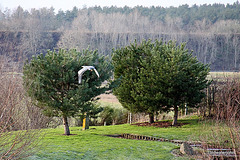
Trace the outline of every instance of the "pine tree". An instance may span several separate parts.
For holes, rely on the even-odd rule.
[[[114,93],[124,107],[132,112],[143,112],[148,114],[150,119],[149,122],[152,123],[154,122],[154,113],[159,110],[164,111],[169,110],[165,106],[166,100],[161,92],[162,88],[161,83],[162,79],[161,74],[157,73],[160,71],[162,72],[161,65],[157,65],[162,62],[162,56],[158,53],[162,53],[162,42],[156,41],[155,44],[150,41],[143,41],[139,46],[136,42],[127,47],[115,50],[112,59],[114,67],[114,74],[115,78],[120,78],[121,82],[119,86],[114,89]]]
[[[174,109],[174,116],[172,125],[177,125],[178,111],[179,106],[186,104],[190,107],[195,107],[196,104],[200,103],[205,94],[203,90],[209,86],[211,82],[207,80],[207,76],[210,70],[209,65],[205,65],[197,60],[197,58],[192,56],[192,54],[185,48],[185,44],[183,43],[178,47],[175,42],[170,41],[164,45],[166,49],[164,54],[165,56],[165,61],[163,65],[165,75],[164,79],[166,79],[162,85],[164,86],[163,93],[168,101],[168,108],[173,107]]]
[[[26,63],[24,66],[23,76],[25,89],[26,89],[29,96],[35,101],[37,106],[43,109],[45,114],[51,116],[62,116],[65,130],[65,135],[69,135],[70,133],[67,117],[76,115],[78,113],[86,113],[92,109],[95,97],[105,92],[110,87],[106,86],[102,86],[102,82],[109,79],[111,75],[112,66],[108,57],[100,56],[97,51],[82,50],[84,51],[78,53],[75,49],[69,50],[60,49],[59,51],[48,51],[46,55],[40,54],[39,56],[33,57],[30,63]],[[99,79],[94,72],[89,71],[84,73],[82,79],[82,83],[78,85],[78,76],[77,72],[81,69],[83,65],[90,65],[94,66],[98,71],[100,75]]]
[[[205,88],[210,84],[206,78],[209,72],[209,66],[201,63],[185,49],[185,44],[181,44],[181,46],[177,46],[174,42],[170,41],[167,44],[157,40],[153,43],[150,41],[143,41],[139,46],[136,42],[127,47],[115,50],[112,58],[114,67],[114,76],[121,79],[120,85],[114,89],[114,93],[117,97],[123,106],[132,112],[144,112],[149,114],[150,123],[154,122],[154,113],[157,111],[168,111],[172,108],[174,108],[174,114],[173,125],[177,124],[178,107],[186,103],[190,106],[194,107],[205,96],[203,90]]]

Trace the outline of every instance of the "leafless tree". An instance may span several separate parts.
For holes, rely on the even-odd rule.
[[[86,48],[91,45],[92,49],[97,49],[101,52],[105,52],[110,51],[111,53],[111,49],[114,48],[125,46],[129,44],[135,40],[141,41],[143,39],[154,38],[149,36],[149,33],[161,33],[167,30],[167,28],[162,22],[158,21],[153,21],[148,18],[150,17],[143,16],[136,10],[135,10],[127,15],[119,12],[107,14],[105,13],[99,13],[95,11],[89,12],[86,10],[80,10],[78,16],[73,22],[71,28],[64,31],[63,35],[61,39],[58,44],[59,47],[64,48],[75,48],[79,50]],[[148,36],[145,34],[148,33]]]
[[[41,127],[43,118],[39,118],[39,113],[34,110],[29,104],[26,104],[26,97],[25,97],[21,81],[21,75],[16,72],[9,72],[4,64],[8,58],[1,58],[0,73],[0,124],[0,159],[16,159],[23,158],[32,154],[35,147],[39,146],[39,142],[43,134],[40,129],[33,129]],[[28,115],[34,116],[38,116],[33,118]],[[32,112],[28,111],[31,110]]]
[[[213,126],[212,127],[210,134],[202,136],[201,139],[204,143],[206,148],[210,148],[225,149],[229,148],[233,151],[235,156],[234,156],[236,160],[240,158],[240,102],[240,84],[239,79],[227,79],[227,80],[219,82],[218,87],[218,91],[217,91],[215,96],[216,96],[214,104],[214,118],[212,122],[211,122]],[[209,159],[214,158],[210,155],[206,155]],[[207,126],[206,130],[209,130],[209,125],[205,125]],[[224,155],[223,154],[220,158],[224,159]]]

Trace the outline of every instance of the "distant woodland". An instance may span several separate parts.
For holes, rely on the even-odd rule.
[[[31,59],[32,55],[44,53],[49,49],[68,48],[66,49],[74,48],[81,50],[89,47],[91,49],[98,49],[100,53],[107,55],[111,55],[112,49],[125,46],[135,41],[139,42],[145,39],[157,39],[165,41],[172,40],[178,43],[186,42],[186,47],[190,50],[192,50],[193,56],[197,56],[198,60],[206,64],[211,64],[211,71],[239,71],[240,65],[240,4],[237,0],[235,3],[226,5],[221,4],[203,5],[195,5],[191,6],[185,5],[174,7],[165,8],[161,7],[145,7],[139,6],[132,8],[126,6],[122,8],[113,7],[102,7],[80,8],[75,7],[71,10],[63,11],[62,10],[56,11],[52,8],[46,8],[25,10],[20,6],[14,10],[5,9],[0,11],[0,60],[8,61],[9,68],[13,64],[19,64],[19,69],[26,59]]]

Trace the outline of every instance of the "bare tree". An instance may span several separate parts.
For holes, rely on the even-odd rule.
[[[240,116],[240,84],[239,79],[228,79],[225,81],[221,80],[221,81],[218,85],[218,91],[216,92],[214,104],[214,120],[210,123],[212,123],[211,130],[210,134],[202,136],[201,139],[204,143],[205,149],[209,148],[226,149],[230,148],[234,153],[235,157],[236,160],[240,158],[240,122],[239,124]],[[213,159],[212,155],[205,154],[205,157],[206,155],[209,159]],[[224,155],[223,155],[219,158],[224,159]],[[209,129],[209,126],[207,125],[206,129]]]
[[[233,40],[234,54],[234,68],[236,71],[239,67],[238,63],[239,61],[239,50],[240,42],[239,44],[240,40],[239,42],[239,37],[235,35],[234,34]]]
[[[149,17],[141,15],[140,12],[135,9],[134,11],[128,14],[123,14],[119,12],[115,12],[107,14],[105,13],[99,13],[95,11],[88,12],[87,10],[83,10],[79,11],[78,17],[74,19],[71,28],[65,31],[61,39],[58,44],[59,47],[64,48],[72,48],[81,49],[90,46],[95,49],[97,48],[100,52],[106,53],[107,52],[111,52],[111,49],[128,45],[135,40],[141,41],[143,39],[153,38],[145,35],[148,33],[159,33],[163,32],[167,30],[163,23],[159,21],[152,21]]]
[[[31,130],[29,129],[34,127],[38,124],[29,124],[29,119],[25,118],[28,116],[24,108],[23,100],[26,98],[22,89],[21,79],[20,75],[12,72],[6,71],[4,63],[6,59],[1,58],[0,73],[0,121],[0,159],[17,159],[27,157],[33,153],[33,149],[39,145],[39,141],[43,134],[39,129]],[[14,130],[18,130],[17,132]]]

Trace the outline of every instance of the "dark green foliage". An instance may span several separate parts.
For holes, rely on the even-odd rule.
[[[110,61],[108,57],[100,56],[97,51],[82,50],[82,52],[78,52],[75,50],[66,50],[60,49],[58,52],[54,51],[49,51],[44,57],[43,54],[33,58],[30,63],[25,64],[23,73],[24,85],[26,89],[28,94],[31,98],[35,100],[36,104],[43,109],[46,114],[53,116],[61,116],[66,117],[73,116],[77,113],[84,113],[92,110],[92,104],[95,100],[94,98],[110,88],[107,86],[102,86],[102,82],[110,78],[111,74],[112,67]],[[78,76],[77,72],[81,69],[83,65],[93,65],[98,71],[100,75],[99,79],[94,72],[88,71],[85,72],[82,77],[82,83],[78,85]]]
[[[165,81],[164,86],[168,93],[167,97],[171,98],[170,104],[175,105],[180,105],[187,102],[189,104],[195,104],[200,102],[201,98],[203,98],[204,94],[202,90],[210,84],[206,78],[209,72],[209,66],[201,63],[194,57],[185,49],[185,43],[180,46],[176,46],[176,44],[170,41],[166,46],[164,61],[163,65],[165,77],[164,76]]]
[[[67,28],[71,26],[72,21],[76,18],[80,11],[88,10],[88,13],[95,12],[108,14],[119,13],[127,15],[137,10],[140,14],[144,16],[148,16],[152,20],[159,20],[166,23],[166,17],[179,18],[183,19],[183,26],[190,25],[194,24],[198,20],[202,21],[204,19],[208,20],[213,23],[220,20],[240,20],[240,6],[239,1],[234,2],[236,3],[226,5],[222,4],[210,4],[196,5],[190,6],[186,4],[176,7],[167,7],[165,8],[160,6],[154,7],[156,6],[149,7],[137,6],[132,8],[127,6],[121,7],[112,6],[110,7],[102,7],[98,6],[86,8],[78,9],[77,7],[73,7],[73,9],[64,11],[62,10],[58,10],[56,15],[54,12],[54,8],[41,8],[37,10],[33,8],[31,11],[25,10],[20,6],[15,10],[13,12],[10,16],[6,13],[0,10],[1,20],[6,20],[8,21],[12,19],[33,19],[40,22],[36,23],[45,31],[58,29],[62,27],[66,27]],[[20,23],[18,27],[24,27],[25,24]],[[0,26],[1,27],[5,25]]]
[[[133,112],[144,112],[149,114],[150,118],[150,122],[153,122],[153,114],[157,111],[167,111],[174,106],[175,112],[175,116],[177,116],[178,106],[182,105],[186,103],[191,106],[193,106],[201,101],[204,96],[204,92],[202,90],[210,84],[206,79],[209,72],[209,66],[201,63],[185,49],[185,44],[178,46],[173,42],[163,43],[157,40],[153,43],[150,41],[143,41],[139,46],[136,42],[125,48],[122,48],[114,51],[113,60],[115,78],[121,78],[121,84],[114,91],[114,93],[124,107]]]
[[[165,77],[164,83],[162,85],[164,86],[163,93],[168,101],[168,107],[174,107],[174,118],[173,125],[176,125],[177,121],[178,111],[178,107],[186,103],[188,106],[193,107],[197,104],[201,102],[201,100],[205,95],[203,89],[207,87],[211,83],[206,79],[210,70],[209,66],[201,63],[194,57],[185,49],[185,44],[181,44],[181,46],[176,46],[176,44],[170,41],[166,46],[166,49],[164,55],[165,62],[162,64]]]
[[[133,8],[132,8],[125,6],[124,8],[110,7],[95,7],[89,8],[90,11],[94,10],[95,11],[105,13],[107,14],[112,13],[119,12],[123,14],[128,14],[134,11],[134,10],[138,10],[141,14],[142,15],[147,16],[153,20],[159,20],[163,22],[165,22],[167,16],[169,16],[173,18],[177,17],[182,19],[183,21],[183,26],[195,24],[196,20],[200,20],[201,21],[204,19],[208,20],[213,23],[214,23],[219,20],[239,20],[240,18],[240,5],[238,1],[234,2],[236,3],[224,5],[225,4],[216,4],[218,3],[206,5],[207,4],[190,6],[186,4],[176,7],[171,7],[165,8],[160,6],[154,7],[156,6],[149,7],[137,6]]]
[[[162,57],[163,49],[162,42],[156,41],[155,44],[150,41],[143,41],[139,46],[136,42],[125,48],[122,48],[114,51],[113,60],[115,78],[121,78],[121,82],[120,86],[115,89],[114,93],[118,98],[121,104],[126,108],[132,112],[143,112],[147,113],[151,116],[153,116],[154,112],[161,110],[162,112],[169,109],[165,107],[166,101],[162,93],[163,87],[161,84],[164,77],[162,73],[161,64],[163,60]],[[152,123],[153,119],[150,120]]]
[[[89,124],[90,126],[94,126],[98,125],[97,120],[98,119],[100,114],[104,109],[103,107],[102,107],[98,104],[92,104],[87,113],[86,114],[84,113],[80,113],[79,116],[75,116],[77,124],[77,126],[78,126],[82,125],[83,119],[86,118],[89,120]]]
[[[65,27],[70,27],[72,22],[74,19],[75,18],[77,17],[79,9],[75,6],[75,7],[72,8],[74,9],[65,11],[59,10],[58,13],[54,16],[56,16],[57,22],[55,25],[58,27],[64,26]]]

